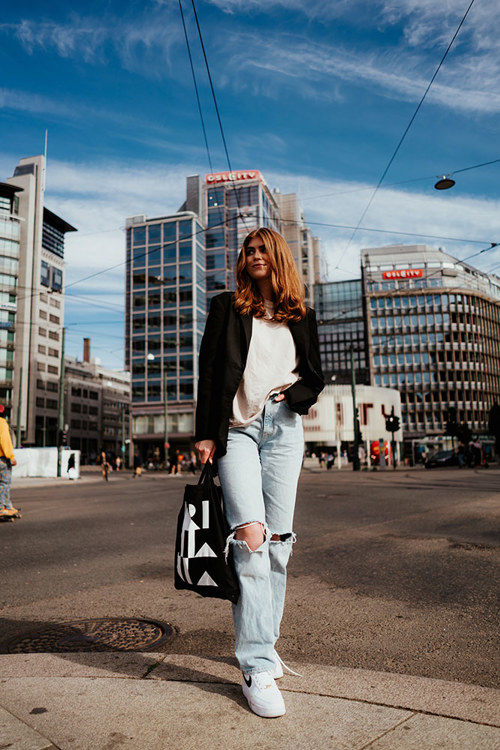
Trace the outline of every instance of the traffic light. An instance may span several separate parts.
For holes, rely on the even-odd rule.
[[[394,433],[400,429],[400,420],[398,416],[392,414],[385,417],[386,430],[392,433]]]
[[[445,430],[445,434],[454,437],[457,433],[457,412],[455,407],[450,406],[447,411],[447,418]]]

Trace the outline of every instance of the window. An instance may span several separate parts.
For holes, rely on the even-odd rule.
[[[47,318],[47,313],[45,310],[41,309],[39,311],[39,317],[46,320]]]
[[[52,365],[48,365],[47,370],[50,373],[54,374],[58,374],[58,369],[56,366]]]
[[[41,272],[40,281],[43,286],[50,287],[50,267],[48,263],[42,260],[41,263]]]
[[[52,269],[52,281],[51,288],[55,291],[60,291],[62,288],[62,270],[54,267]]]
[[[148,240],[150,244],[161,243],[161,232],[162,224],[152,224],[154,225],[149,225],[148,230]]]
[[[135,227],[133,230],[133,243],[134,247],[141,246],[145,245],[146,239],[146,227]]]
[[[161,391],[162,387],[161,384],[148,384],[148,401],[157,401],[161,400]]]

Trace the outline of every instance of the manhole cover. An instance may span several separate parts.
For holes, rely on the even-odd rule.
[[[171,625],[157,621],[128,618],[101,618],[60,623],[9,641],[7,653],[39,653],[109,651],[147,651],[156,649],[173,638],[174,630]]]

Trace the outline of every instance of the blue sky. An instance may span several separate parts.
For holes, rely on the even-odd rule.
[[[500,163],[458,173],[454,189],[440,193],[432,188],[437,176],[500,158],[500,41],[500,9],[497,0],[476,0],[414,123],[354,237],[352,230],[358,223],[379,180],[471,0],[198,0],[196,5],[233,169],[260,169],[271,187],[298,193],[313,231],[321,238],[329,280],[359,277],[359,249],[393,243],[427,242],[463,259],[500,240]],[[186,175],[210,172],[197,108],[178,0],[40,2],[31,1],[4,5],[0,25],[0,181],[11,175],[19,158],[43,153],[45,130],[49,131],[46,205],[80,230],[67,239],[67,351],[81,358],[83,336],[92,337],[93,354],[109,367],[123,366],[124,219],[140,212],[152,217],[175,211],[184,200]],[[214,172],[227,169],[190,0],[182,0],[207,130]],[[500,273],[500,248],[470,260],[483,270]]]

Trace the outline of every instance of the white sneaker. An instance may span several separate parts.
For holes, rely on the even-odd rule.
[[[286,710],[283,698],[270,672],[258,672],[253,674],[243,673],[242,686],[243,693],[247,700],[252,711],[261,717],[270,718],[276,717],[284,715]]]
[[[275,680],[282,678],[284,674],[283,667],[291,674],[302,678],[302,675],[296,672],[286,665],[279,655],[275,650],[274,655],[275,665],[273,670],[272,675]]]

